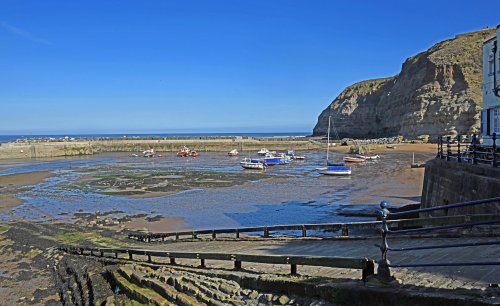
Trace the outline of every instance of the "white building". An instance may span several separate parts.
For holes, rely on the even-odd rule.
[[[496,28],[496,35],[483,43],[483,80],[482,84],[483,96],[483,108],[481,114],[481,133],[484,145],[492,145],[492,137],[493,133],[496,133],[498,139],[500,139],[500,24]],[[498,146],[500,140],[496,142]]]

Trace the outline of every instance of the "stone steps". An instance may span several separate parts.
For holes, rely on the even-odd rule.
[[[233,305],[231,306],[260,305],[332,305],[323,301],[317,301],[301,298],[292,299],[286,295],[280,294],[276,295],[243,288],[237,282],[200,273],[167,267],[163,267],[156,269],[147,266],[135,265],[122,265],[110,273],[120,289],[131,299],[155,305],[172,305],[195,306],[207,305],[214,306]]]

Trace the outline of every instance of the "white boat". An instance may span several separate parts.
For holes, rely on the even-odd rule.
[[[268,153],[270,153],[270,151],[266,148],[262,148],[256,153],[259,155],[264,156]]]
[[[263,170],[264,170],[268,167],[266,165],[259,161],[260,162],[253,161],[250,159],[244,158],[240,163],[241,166],[246,169]]]
[[[358,158],[361,158],[367,160],[375,160],[379,158],[380,158],[379,155],[370,156],[358,154],[356,154],[357,159]]]
[[[351,169],[343,165],[337,165],[335,166],[330,166],[322,168],[319,168],[317,169],[320,174],[327,175],[333,175],[337,176],[350,175],[351,173]]]
[[[327,145],[327,153],[326,155],[327,167],[324,167],[316,169],[320,174],[327,175],[333,175],[337,176],[350,175],[351,173],[351,169],[343,164],[334,164],[329,162],[329,150],[330,142],[329,144],[330,136],[330,124],[331,116],[329,116],[328,123]]]
[[[234,149],[228,152],[228,156],[236,156],[240,153],[236,150],[238,149]]]

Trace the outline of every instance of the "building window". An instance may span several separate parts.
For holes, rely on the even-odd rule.
[[[497,108],[493,109],[493,132],[499,134],[500,132],[500,108]]]

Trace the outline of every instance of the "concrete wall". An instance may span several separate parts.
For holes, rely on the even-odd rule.
[[[424,181],[422,193],[422,202],[421,207],[424,208],[467,201],[496,197],[500,197],[500,168],[495,168],[485,165],[475,165],[455,162],[438,159],[434,159],[426,162]],[[452,209],[445,211],[437,211],[431,214],[436,216],[484,213],[500,213],[500,203],[479,205],[473,207],[468,207]]]

